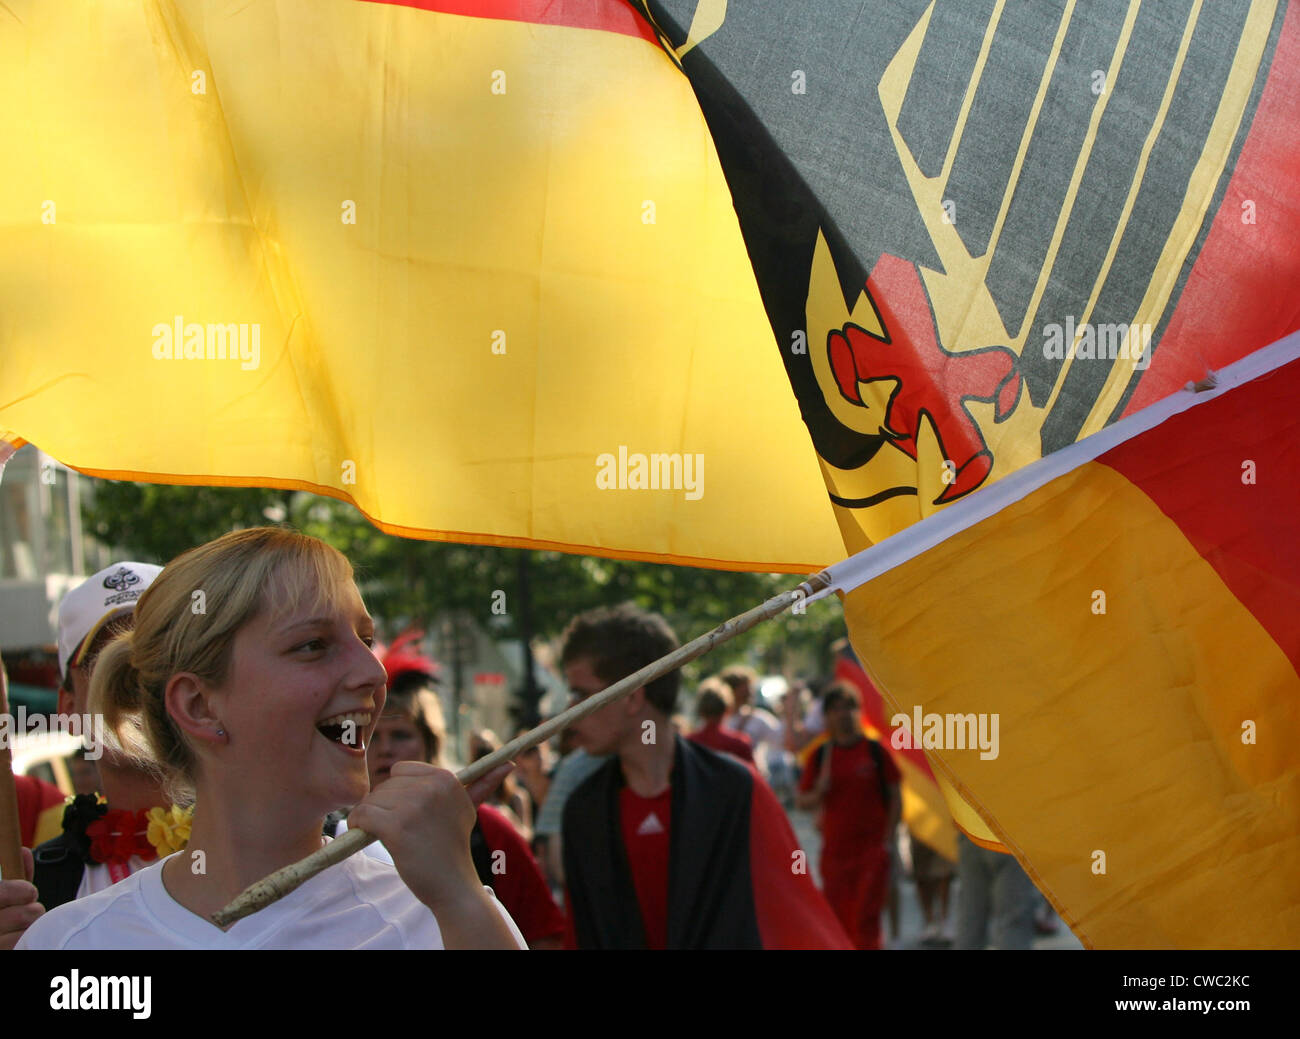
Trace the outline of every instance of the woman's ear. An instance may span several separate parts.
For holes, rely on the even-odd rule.
[[[181,730],[191,737],[215,745],[227,742],[228,738],[219,718],[214,711],[208,685],[191,672],[179,672],[170,678],[164,691],[164,702],[168,714]]]

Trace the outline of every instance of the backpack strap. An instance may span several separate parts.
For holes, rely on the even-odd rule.
[[[76,899],[85,869],[85,863],[72,840],[63,834],[40,845],[33,850],[34,866],[33,882],[38,889],[39,901],[47,911]]]
[[[883,803],[888,814],[890,802],[889,784],[886,779],[884,756],[884,751],[880,743],[873,739],[867,738],[868,746],[878,779]]]

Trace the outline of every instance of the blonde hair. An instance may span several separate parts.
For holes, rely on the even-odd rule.
[[[163,696],[168,682],[177,672],[191,672],[205,682],[220,686],[227,677],[235,635],[247,622],[265,610],[276,620],[311,596],[319,605],[331,604],[354,573],[346,557],[324,542],[285,528],[263,527],[233,532],[188,551],[169,562],[135,605],[133,628],[108,644],[99,655],[90,683],[90,710],[103,716],[106,728],[121,749],[141,766],[158,771],[173,799],[186,801],[193,787],[196,759],[179,726],[169,716]]]

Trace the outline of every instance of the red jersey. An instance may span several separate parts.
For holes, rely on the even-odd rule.
[[[623,841],[640,909],[648,949],[663,950],[667,943],[668,890],[671,810],[671,786],[656,797],[642,798],[625,785],[620,792],[620,816]]]
[[[870,741],[864,737],[848,748],[827,742],[810,756],[800,780],[799,789],[806,792],[816,784],[824,764],[824,755],[830,754],[831,782],[822,804],[820,826],[823,834],[824,849],[833,854],[851,849],[866,849],[883,843],[888,820],[887,807],[883,801],[881,784],[869,745]],[[900,773],[883,747],[880,753],[886,783],[892,786],[900,782]]]
[[[606,762],[570,795],[563,817],[563,850],[569,923],[566,936],[567,948],[849,948],[853,945],[810,876],[806,859],[779,801],[751,766],[677,735],[670,789],[653,798],[639,798],[625,787],[618,758]]]
[[[620,832],[640,912],[647,949],[662,950],[667,947],[668,887],[669,878],[672,787],[655,797],[642,798],[625,786],[620,789]],[[566,889],[566,925],[564,935],[564,948],[578,949],[573,923],[573,908]]]
[[[752,742],[747,735],[723,729],[719,720],[707,723],[695,732],[689,734],[688,738],[711,749],[731,754],[748,763],[753,763]]]
[[[477,811],[478,824],[493,859],[491,885],[496,896],[517,924],[526,941],[531,945],[541,939],[560,937],[564,932],[564,917],[551,895],[549,888],[529,847],[515,828],[503,814],[487,805],[479,805]]]

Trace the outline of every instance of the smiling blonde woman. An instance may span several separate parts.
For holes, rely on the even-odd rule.
[[[137,604],[135,629],[105,647],[92,681],[91,702],[123,750],[154,766],[177,795],[192,791],[197,803],[188,846],[102,892],[60,907],[35,921],[18,948],[525,948],[516,925],[476,875],[468,845],[475,814],[473,800],[498,785],[509,766],[486,776],[467,792],[450,772],[421,762],[397,762],[382,788],[370,794],[365,749],[383,710],[386,674],[371,650],[374,630],[345,557],[321,541],[279,527],[237,531],[185,553],[169,564]],[[381,838],[396,866],[355,855],[318,875],[284,899],[222,931],[208,917],[251,883],[319,848],[324,815],[352,804],[351,824]]]

